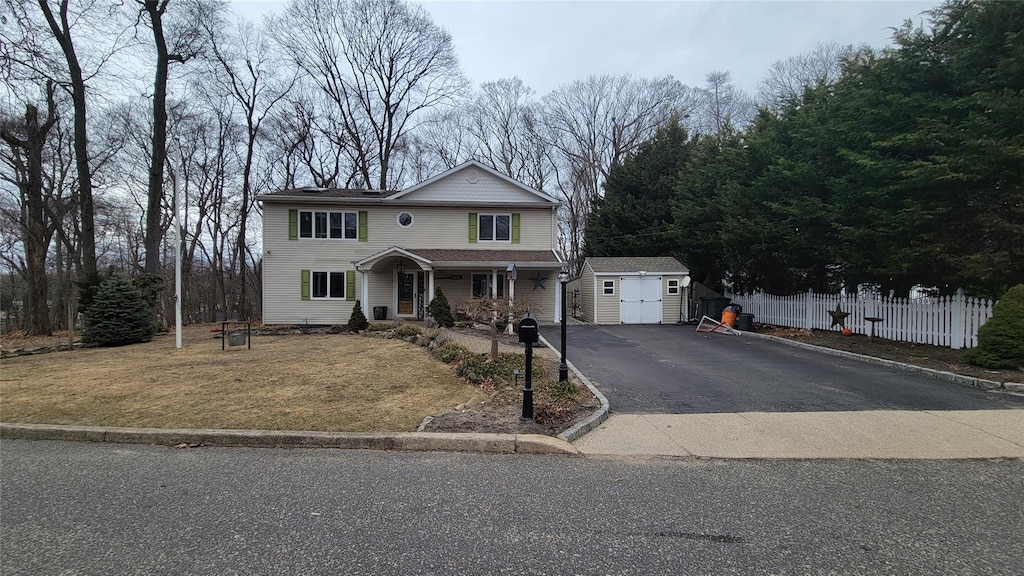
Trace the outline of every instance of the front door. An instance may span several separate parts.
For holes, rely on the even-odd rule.
[[[398,289],[398,300],[397,305],[398,311],[398,315],[406,316],[415,314],[414,306],[415,284],[415,275],[411,273],[397,273]]]

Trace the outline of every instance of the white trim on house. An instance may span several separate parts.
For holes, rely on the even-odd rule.
[[[424,258],[406,250],[393,245],[392,247],[369,256],[357,261],[353,262],[357,270],[364,271],[373,271],[374,266],[385,258],[397,255],[410,259],[416,262],[422,270],[430,270],[434,263]]]

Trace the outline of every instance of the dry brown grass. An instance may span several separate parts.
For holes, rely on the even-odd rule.
[[[422,419],[482,395],[454,376],[449,366],[431,359],[423,348],[401,341],[343,335],[254,336],[252,351],[238,346],[222,351],[220,339],[212,339],[208,327],[193,327],[186,335],[185,348],[176,350],[173,335],[159,337],[153,342],[117,348],[94,348],[4,359],[0,368],[0,420],[5,422],[144,427],[350,431],[413,431]]]

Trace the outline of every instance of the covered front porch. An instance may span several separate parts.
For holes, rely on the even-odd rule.
[[[354,263],[360,275],[364,311],[369,319],[424,320],[427,316],[427,307],[437,288],[441,288],[454,311],[486,297],[506,300],[517,308],[528,309],[542,322],[558,322],[562,294],[556,276],[565,265],[553,251],[417,249],[393,247]]]

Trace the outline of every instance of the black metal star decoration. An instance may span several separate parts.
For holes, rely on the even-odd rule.
[[[535,276],[531,279],[533,282],[533,290],[535,290],[539,287],[541,289],[546,289],[544,283],[547,279],[547,277],[541,275],[541,272],[537,272]]]
[[[841,329],[846,329],[845,322],[846,318],[851,314],[846,312],[841,309],[841,305],[837,303],[837,308],[833,311],[828,311],[828,312],[832,319],[830,326],[830,328],[834,326],[839,325]]]

